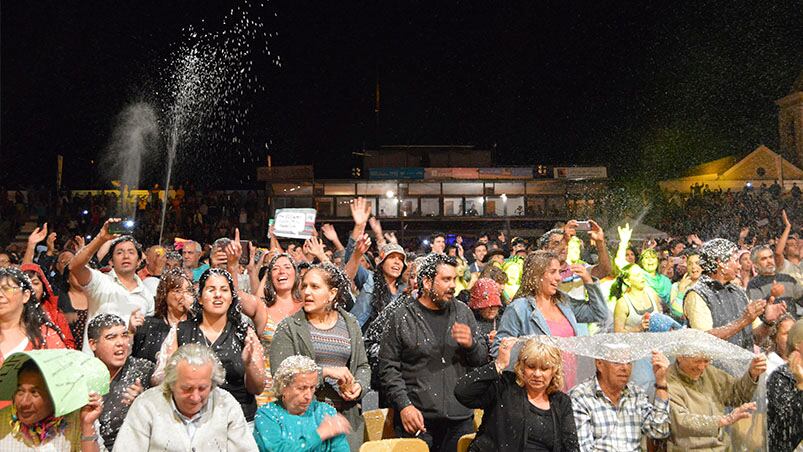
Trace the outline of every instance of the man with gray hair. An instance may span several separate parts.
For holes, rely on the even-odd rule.
[[[717,337],[728,341],[747,350],[753,350],[753,345],[767,335],[768,331],[767,325],[773,323],[786,310],[783,304],[768,304],[768,299],[749,300],[745,291],[731,282],[737,277],[739,265],[737,258],[738,248],[734,243],[726,239],[716,238],[706,242],[699,248],[700,262],[703,274],[685,296],[683,310],[691,328],[705,331]],[[760,315],[763,321],[755,321]]]
[[[758,274],[749,281],[747,291],[750,299],[769,299],[774,296],[774,303],[783,303],[786,307],[787,312],[791,313],[795,319],[799,318],[803,312],[803,285],[799,284],[791,275],[777,272],[773,249],[766,245],[754,247],[751,253],[751,259]]]
[[[145,391],[134,401],[118,434],[114,450],[161,451],[204,451],[208,450],[245,451],[258,450],[251,429],[246,421],[241,406],[231,394],[219,388],[225,377],[225,369],[212,351],[206,346],[199,344],[184,344],[170,357],[165,367],[165,377],[162,385]]]
[[[183,243],[181,250],[183,261],[184,269],[192,273],[192,277],[194,282],[198,281],[205,270],[209,268],[208,264],[199,265],[199,262],[202,255],[202,247],[198,242],[192,241],[188,241]]]

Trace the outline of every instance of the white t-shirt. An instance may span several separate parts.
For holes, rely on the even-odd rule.
[[[138,275],[133,275],[138,286],[130,291],[124,287],[113,269],[107,274],[90,268],[91,276],[90,282],[83,288],[87,296],[88,303],[87,308],[87,326],[94,317],[103,313],[115,314],[122,318],[127,324],[133,310],[139,308],[141,313],[146,316],[154,314],[155,303],[154,299],[155,295],[153,291],[145,285]],[[83,347],[84,352],[91,353],[85,327]]]

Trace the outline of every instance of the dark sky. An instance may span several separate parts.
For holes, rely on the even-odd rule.
[[[803,66],[803,4],[799,1],[734,1],[578,2],[538,1],[486,2],[320,2],[276,1],[247,7],[265,20],[264,31],[277,33],[265,44],[273,56],[256,55],[253,69],[266,91],[244,94],[251,108],[239,143],[234,144],[221,132],[182,151],[178,176],[204,186],[254,184],[255,167],[264,162],[267,142],[275,164],[315,164],[318,177],[347,177],[355,161],[352,152],[378,144],[474,144],[480,147],[496,147],[497,165],[550,164],[606,164],[618,175],[636,169],[667,175],[689,165],[730,153],[745,153],[761,143],[777,148],[776,99],[786,94]],[[117,115],[131,102],[156,99],[154,92],[164,89],[165,61],[179,42],[187,42],[186,26],[222,28],[222,19],[237,2],[179,2],[138,0],[126,2],[49,1],[3,2],[0,14],[1,45],[0,185],[53,184],[56,153],[65,155],[65,184],[73,189],[95,186],[106,181],[96,162],[109,144]],[[377,127],[373,107],[377,76],[381,86],[381,111]],[[145,179],[159,177],[162,165],[150,164]],[[279,54],[281,68],[269,61]]]

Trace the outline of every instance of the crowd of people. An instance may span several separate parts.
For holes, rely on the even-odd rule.
[[[118,234],[119,218],[107,218],[100,202],[87,218],[68,218],[95,228],[88,238],[83,233],[61,237],[45,224],[33,231],[19,257],[0,260],[0,365],[18,351],[76,349],[100,360],[109,371],[109,392],[101,397],[93,393],[85,407],[63,415],[50,395],[58,382],[33,362],[7,371],[15,388],[0,404],[0,450],[108,450],[357,451],[366,440],[363,413],[372,408],[389,408],[396,438],[418,438],[434,451],[456,451],[461,438],[474,434],[471,451],[799,450],[803,445],[803,241],[798,197],[770,206],[761,189],[746,194],[712,193],[699,188],[685,206],[699,213],[715,198],[742,208],[758,201],[781,231],[743,221],[752,213],[725,212],[722,222],[701,223],[696,214],[683,224],[694,227],[666,240],[634,243],[629,225],[620,226],[613,241],[594,220],[568,220],[532,240],[493,232],[473,237],[433,232],[425,251],[404,246],[372,216],[369,202],[359,197],[350,202],[353,225],[348,237],[341,237],[331,224],[322,224],[308,240],[284,239],[269,228],[270,247],[262,249],[241,239],[239,226],[259,228],[268,222],[241,199],[247,222],[205,221],[214,214],[185,193],[177,225],[201,215],[204,241],[174,239],[160,244],[149,221],[131,234]],[[567,348],[556,339],[599,337],[604,352]],[[679,349],[618,344],[617,337],[634,337],[632,344],[659,344],[672,333],[688,338]],[[737,371],[719,360],[735,350],[749,357]],[[475,410],[482,410],[482,421],[475,432]],[[682,334],[703,331],[710,340]]]

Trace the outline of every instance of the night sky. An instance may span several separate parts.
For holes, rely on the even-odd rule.
[[[253,72],[266,90],[244,94],[243,103],[251,106],[233,144],[226,127],[181,151],[177,176],[198,186],[257,187],[255,172],[270,151],[274,164],[315,164],[317,177],[348,177],[357,160],[351,153],[380,144],[471,144],[494,149],[497,165],[570,164],[605,164],[618,176],[646,172],[656,178],[669,177],[690,165],[731,153],[744,154],[763,143],[777,150],[777,109],[772,101],[786,94],[803,67],[803,5],[799,1],[579,2],[534,1],[476,5],[472,2],[264,2],[179,2],[138,0],[126,2],[6,1],[0,10],[1,58],[0,186],[54,185],[56,153],[65,155],[65,185],[71,189],[107,186],[108,177],[96,167],[109,143],[117,116],[130,102],[158,102],[172,50],[187,39],[186,27],[223,29],[222,18],[237,4],[264,20],[264,31],[274,36],[254,43]],[[161,178],[162,166],[149,163],[142,178],[147,184]],[[381,89],[381,113],[373,114],[377,79]],[[271,61],[278,54],[281,67]]]

